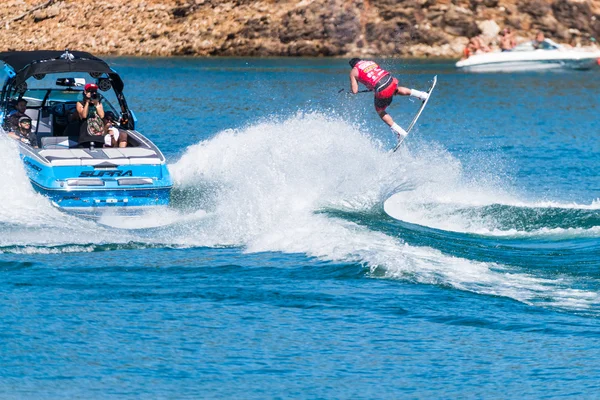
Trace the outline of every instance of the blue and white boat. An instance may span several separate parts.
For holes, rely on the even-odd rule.
[[[53,204],[62,210],[88,217],[97,218],[106,212],[128,215],[137,215],[142,211],[169,205],[172,182],[163,154],[152,142],[135,129],[136,120],[133,112],[129,109],[123,93],[124,84],[119,75],[104,61],[86,52],[72,51],[17,51],[0,53],[0,61],[4,62],[5,81],[0,96],[0,133],[7,134],[10,129],[8,118],[15,109],[18,99],[24,99],[28,102],[25,114],[32,119],[32,130],[36,135],[36,143],[17,142],[27,174],[35,190],[49,198]],[[80,122],[69,117],[76,112],[76,103],[83,97],[83,88],[86,83],[95,83],[103,94],[99,97],[105,111],[112,111],[119,120],[117,128],[127,133],[127,148],[82,147],[78,142]]]

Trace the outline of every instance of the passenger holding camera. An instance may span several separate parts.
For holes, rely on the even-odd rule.
[[[91,142],[98,143],[100,148],[104,143],[104,125],[103,120],[105,112],[101,103],[101,98],[98,92],[98,86],[92,82],[85,85],[83,93],[83,99],[76,104],[77,113],[81,122],[78,142],[81,147],[88,147]]]

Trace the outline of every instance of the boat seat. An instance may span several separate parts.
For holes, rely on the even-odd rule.
[[[78,143],[74,138],[67,136],[48,136],[41,138],[41,148],[46,149],[64,149],[74,147],[76,147]]]
[[[29,108],[25,110],[25,114],[31,118],[32,120],[32,129],[35,129],[37,126],[38,119],[39,113],[39,109],[33,109]]]
[[[112,163],[115,160],[120,160],[127,159],[131,164],[146,165],[154,165],[162,163],[159,156],[154,150],[150,149],[134,147],[127,147],[125,148],[106,148],[102,150],[107,156]]]
[[[78,166],[82,165],[82,160],[94,158],[83,150],[79,149],[68,149],[62,148],[60,149],[44,149],[39,152],[39,155],[47,159],[52,165],[63,166]]]
[[[49,115],[43,116],[48,113],[42,112],[41,117],[40,117],[36,127],[34,127],[39,142],[38,145],[41,145],[42,139],[52,137],[53,133],[53,123],[52,116],[48,114]]]
[[[135,147],[127,147],[123,148],[119,148],[114,150],[118,150],[123,153],[126,157],[131,158],[138,158],[150,157],[154,156],[157,157],[158,156],[156,152],[154,150],[150,149]]]

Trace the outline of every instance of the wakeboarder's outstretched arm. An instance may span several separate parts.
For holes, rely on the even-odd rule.
[[[351,91],[353,94],[357,94],[358,92],[358,83],[357,79],[358,75],[358,72],[356,68],[352,68],[350,72],[350,75]]]

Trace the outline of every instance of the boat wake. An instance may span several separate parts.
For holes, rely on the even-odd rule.
[[[572,310],[600,310],[597,292],[579,281],[579,277],[567,274],[558,279],[551,274],[510,262],[469,256],[468,252],[454,252],[448,247],[411,243],[404,235],[405,231],[392,224],[383,229],[387,217],[381,211],[383,202],[393,194],[401,209],[395,217],[409,224],[462,233],[447,238],[460,242],[467,233],[485,233],[498,236],[504,232],[527,235],[547,229],[581,229],[589,233],[597,228],[593,213],[597,205],[569,207],[574,216],[567,222],[561,220],[560,208],[522,201],[516,191],[491,172],[466,173],[460,161],[439,146],[414,142],[394,154],[370,134],[338,118],[316,113],[300,114],[289,118],[266,120],[242,129],[223,131],[211,139],[189,147],[178,161],[169,166],[175,185],[173,210],[161,216],[165,223],[148,229],[134,225],[113,228],[64,215],[29,189],[17,152],[0,178],[13,187],[13,193],[0,195],[16,204],[17,212],[0,203],[0,229],[7,233],[0,243],[0,252],[19,252],[27,245],[31,252],[79,248],[87,251],[142,243],[147,246],[192,247],[238,246],[246,252],[276,252],[297,253],[341,263],[357,263],[366,266],[373,277],[400,279],[416,283],[440,285],[481,294],[507,297],[529,304],[545,305]],[[55,232],[48,236],[39,233],[44,230]]]
[[[552,201],[524,201],[514,195],[491,188],[482,191],[480,186],[473,190],[459,179],[453,182],[443,181],[425,183],[412,191],[396,193],[384,202],[384,210],[389,216],[402,221],[445,231],[511,238],[516,237],[553,237],[557,239],[568,237],[600,237],[600,203],[597,199],[589,204],[564,203]]]

